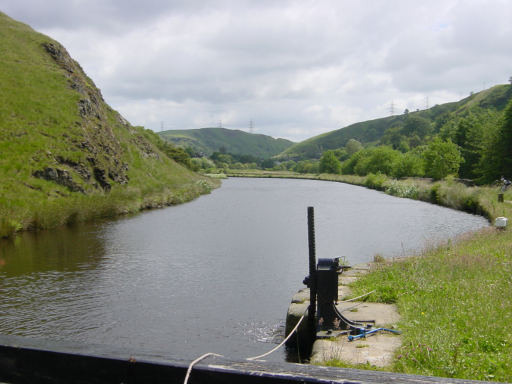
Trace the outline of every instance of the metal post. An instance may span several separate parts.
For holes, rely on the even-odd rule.
[[[308,312],[308,327],[313,341],[316,335],[316,322],[315,324],[316,306],[317,285],[316,276],[316,253],[315,238],[314,215],[314,207],[308,207],[308,231],[309,253],[309,277],[310,299],[310,306]]]

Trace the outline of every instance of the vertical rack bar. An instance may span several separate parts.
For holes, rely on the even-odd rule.
[[[316,253],[315,236],[314,213],[314,207],[307,207],[308,217],[308,233],[309,255],[309,273],[310,295],[310,306],[308,312],[308,328],[312,338],[314,340],[316,336],[316,326],[315,322],[316,308],[317,283],[316,278]]]

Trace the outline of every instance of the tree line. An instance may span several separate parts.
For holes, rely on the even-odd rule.
[[[451,175],[465,179],[470,179],[480,184],[490,183],[503,176],[508,179],[512,179],[512,98],[502,112],[492,108],[474,107],[462,113],[451,112],[441,113],[432,120],[404,110],[405,118],[386,130],[376,142],[363,144],[355,139],[349,139],[342,147],[324,151],[319,159],[312,159],[277,161],[271,158],[263,159],[252,156],[228,153],[222,147],[208,158],[195,153],[191,148],[180,148],[168,143],[160,143],[159,147],[170,157],[194,171],[211,172],[226,172],[230,169],[260,169],[306,173],[353,174],[363,176],[380,173],[394,178],[413,177],[428,177],[438,180]]]
[[[405,177],[430,177],[434,179],[441,179],[451,175],[473,180],[478,183],[489,183],[501,177],[512,178],[512,99],[502,113],[492,109],[475,108],[462,115],[451,114],[441,116],[433,122],[419,116],[410,116],[400,125],[389,128],[375,145],[364,147],[354,139],[349,140],[344,147],[323,152],[318,165],[320,173],[367,175],[371,173],[379,173],[398,178]]]

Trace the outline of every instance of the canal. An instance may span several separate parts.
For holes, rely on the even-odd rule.
[[[236,358],[253,356],[269,350],[282,338],[286,311],[291,298],[308,272],[307,225],[306,206],[315,206],[317,257],[342,257],[352,264],[372,260],[376,253],[388,258],[409,255],[439,242],[488,225],[487,221],[480,217],[412,200],[395,198],[379,192],[345,184],[310,180],[258,179],[235,178],[223,181],[223,187],[187,204],[142,213],[131,217],[37,233],[24,233],[13,239],[0,242],[0,333],[46,339],[112,345],[158,357],[192,359],[206,352],[214,352]],[[270,356],[269,360],[284,361],[286,352],[280,351]]]

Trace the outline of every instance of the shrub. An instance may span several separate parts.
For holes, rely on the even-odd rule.
[[[420,177],[424,176],[425,172],[424,167],[424,163],[423,159],[419,156],[411,152],[410,152],[403,155],[396,165],[394,170],[393,175],[398,178],[405,177]]]
[[[430,192],[430,200],[432,203],[439,204],[441,200],[440,195],[440,184],[435,184],[431,187]]]
[[[320,160],[319,167],[319,172],[322,173],[341,174],[341,163],[338,159],[335,154],[333,150],[329,150],[324,152]]]
[[[387,186],[386,191],[388,194],[399,197],[417,199],[419,194],[418,186],[412,184],[401,182],[396,180],[392,180],[390,184]]]
[[[370,188],[380,190],[384,190],[385,188],[385,184],[387,181],[387,176],[383,174],[379,172],[380,173],[374,174],[372,173],[368,174],[365,180],[365,186],[369,187]]]

